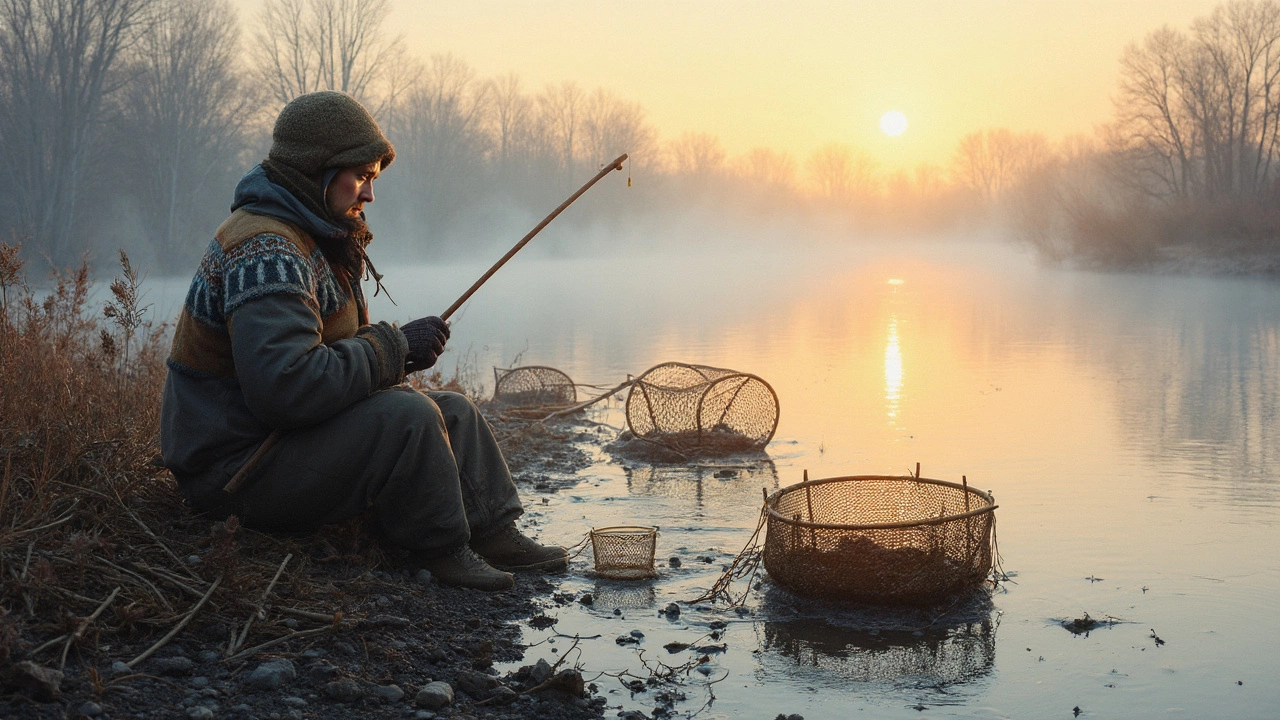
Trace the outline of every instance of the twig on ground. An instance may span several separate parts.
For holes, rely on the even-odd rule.
[[[77,497],[67,510],[65,515],[57,520],[40,526],[17,531],[11,534],[8,539],[9,541],[20,536],[49,529],[70,521],[74,516],[73,511],[80,501]]]
[[[67,639],[62,651],[59,668],[60,673],[64,669],[67,655],[72,644],[80,639],[89,625],[110,605],[119,594],[121,587],[117,586],[103,602],[98,607],[91,615],[82,620],[76,629]]]
[[[223,575],[220,574],[211,585],[209,589],[186,616],[168,633],[142,654],[126,664],[129,669],[151,656],[156,651],[165,645],[174,636],[185,627],[212,595],[223,579]]]
[[[123,499],[117,498],[122,508],[143,530],[175,563],[179,567],[189,575],[199,581],[203,580],[197,575],[157,536],[151,530],[135,513],[124,504]]]
[[[228,656],[232,655],[242,646],[255,619],[261,616],[265,618],[264,608],[266,601],[286,566],[293,557],[292,553],[286,555],[276,571],[274,576],[264,591],[255,608],[247,620],[238,638],[232,643],[227,652]]]
[[[223,663],[227,663],[246,658],[277,645],[288,641],[307,637],[328,632],[334,632],[337,628],[336,622],[334,625],[302,631],[296,631],[241,651],[236,654],[224,659]]]

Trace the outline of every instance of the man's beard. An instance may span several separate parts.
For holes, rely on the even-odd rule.
[[[365,249],[374,238],[363,217],[355,218],[332,218],[336,224],[348,232],[340,238],[321,239],[317,242],[324,256],[331,266],[344,272],[349,282],[356,283],[365,270]]]

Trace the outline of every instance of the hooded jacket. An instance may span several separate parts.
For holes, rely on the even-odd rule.
[[[231,215],[217,230],[192,281],[177,323],[162,400],[161,447],[163,458],[190,503],[200,510],[224,509],[229,500],[221,488],[273,429],[289,430],[319,423],[380,389],[402,382],[408,342],[398,329],[386,323],[370,324],[358,278],[331,267],[315,238],[339,238],[346,231],[320,217],[257,166],[237,184]]]

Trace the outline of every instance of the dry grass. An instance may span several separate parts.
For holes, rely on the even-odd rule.
[[[121,274],[110,287],[111,298],[102,310],[94,311],[89,296],[91,281],[87,267],[53,275],[48,292],[29,290],[17,246],[0,244],[0,662],[26,660],[55,668],[86,662],[96,648],[113,645],[112,656],[141,663],[149,649],[175,629],[224,625],[232,631],[213,646],[231,658],[264,643],[360,625],[359,618],[341,619],[383,558],[377,543],[355,522],[298,539],[268,535],[241,528],[233,516],[224,523],[193,515],[182,503],[170,475],[158,463],[158,421],[167,350],[166,328],[147,322],[140,277],[122,253]],[[436,385],[451,385],[436,375]]]

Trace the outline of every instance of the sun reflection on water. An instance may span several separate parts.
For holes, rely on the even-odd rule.
[[[899,341],[897,316],[890,316],[884,365],[885,371],[885,397],[888,415],[891,425],[896,421],[903,378],[902,356]]]

